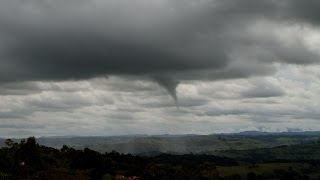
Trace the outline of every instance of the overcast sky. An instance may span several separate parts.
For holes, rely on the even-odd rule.
[[[188,133],[203,134],[236,132],[249,130],[270,131],[287,131],[320,130],[320,0],[314,0],[71,0],[0,0],[0,136],[5,137],[45,136],[58,135],[112,135],[135,134],[184,134]]]

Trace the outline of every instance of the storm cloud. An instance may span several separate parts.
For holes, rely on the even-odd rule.
[[[275,1],[232,0],[223,1],[213,0],[195,1],[139,0],[135,1],[123,0],[111,0],[101,1],[97,0],[81,1],[72,0],[62,1],[37,1],[3,0],[0,4],[0,54],[1,58],[0,77],[0,82],[44,80],[54,80],[85,79],[99,76],[123,74],[132,75],[153,76],[177,79],[177,80],[238,78],[259,75],[266,75],[274,73],[272,63],[278,62],[302,64],[319,63],[319,54],[313,46],[305,42],[306,35],[318,30],[316,26],[319,22],[319,15],[317,10],[320,5],[318,1],[310,0],[302,2],[297,0]]]
[[[153,109],[174,107],[172,99],[163,97],[170,95],[174,100],[176,106],[182,106],[179,112],[163,111],[178,122],[183,113],[202,118],[230,116],[238,116],[256,121],[267,120],[266,114],[274,111],[267,106],[265,114],[250,109],[233,107],[222,109],[213,102],[235,101],[246,104],[279,104],[279,99],[298,97],[296,101],[284,101],[288,103],[298,103],[297,108],[282,107],[285,113],[274,113],[278,119],[298,110],[302,115],[294,114],[294,118],[314,119],[318,112],[316,108],[304,103],[301,97],[313,98],[318,93],[310,88],[318,88],[320,53],[320,2],[315,0],[182,0],[29,0],[0,0],[0,97],[4,110],[0,111],[0,119],[13,119],[38,117],[45,117],[44,112],[62,113],[61,118],[67,113],[89,111],[87,107],[102,106],[110,111],[132,112],[129,116],[113,119],[157,119],[159,123],[162,111]],[[155,115],[147,117],[145,108],[151,108]],[[302,73],[301,67],[307,67],[306,73]],[[133,105],[138,104],[136,108],[128,107],[127,104]],[[116,98],[103,98],[110,94]],[[201,88],[192,86],[201,83]],[[108,116],[95,108],[103,116]],[[142,99],[136,99],[133,94]],[[136,118],[134,112],[139,112]],[[273,118],[272,122],[279,121]],[[12,127],[8,124],[3,127]]]

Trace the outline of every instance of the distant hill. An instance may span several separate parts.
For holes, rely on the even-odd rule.
[[[307,131],[291,132],[269,132],[253,131],[245,131],[237,133],[223,134],[226,135],[233,135],[238,136],[236,135],[255,136],[260,136],[277,135],[275,136],[279,135],[294,136],[298,135],[301,136],[318,136],[320,135],[320,131]]]
[[[79,149],[89,148],[103,153],[106,152],[110,152],[114,150],[121,153],[142,154],[148,155],[165,153],[174,154],[196,153],[199,154],[204,153],[213,154],[217,151],[232,150],[245,150],[267,148],[289,145],[306,144],[319,141],[320,139],[320,131],[308,132],[288,132],[274,133],[254,131],[245,131],[245,132],[226,134],[196,135],[191,134],[183,135],[154,135],[150,136],[146,135],[138,135],[114,136],[102,137],[98,136],[94,137],[68,136],[42,137],[36,139],[39,144],[60,149],[64,144],[74,148]],[[4,146],[5,139],[0,139],[0,146]]]

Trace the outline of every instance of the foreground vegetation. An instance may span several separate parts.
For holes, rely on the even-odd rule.
[[[161,154],[154,156],[137,156],[129,154],[120,154],[114,151],[107,153],[100,153],[86,148],[82,150],[77,150],[68,146],[64,146],[60,149],[44,146],[37,143],[35,138],[31,137],[26,140],[15,142],[9,139],[5,141],[6,147],[0,148],[0,179],[75,179],[79,180],[84,179],[320,179],[320,158],[319,154],[320,142],[315,142],[304,145],[298,145],[284,146],[267,149],[221,151],[216,155],[192,154],[179,155]]]

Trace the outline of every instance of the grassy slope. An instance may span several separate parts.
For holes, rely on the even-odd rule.
[[[133,139],[127,142],[114,143],[104,144],[97,144],[89,146],[85,146],[100,152],[109,152],[113,150],[124,153],[130,153],[137,154],[147,152],[157,151],[164,152],[173,152],[182,154],[189,153],[202,153],[215,154],[216,151],[229,150],[246,150],[253,149],[270,148],[278,146],[297,144],[305,143],[314,142],[315,139],[310,139],[310,137],[296,136],[272,136],[250,137],[228,136],[191,136],[189,137],[148,137]],[[79,146],[78,148],[83,148],[83,146]]]
[[[308,144],[298,145],[283,146],[271,148],[254,149],[248,150],[232,150],[215,152],[214,154],[216,155],[239,159],[246,159],[250,158],[259,161],[259,159],[262,161],[277,159],[298,160],[320,160],[320,143],[312,143]]]

